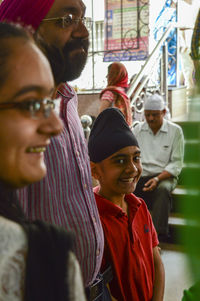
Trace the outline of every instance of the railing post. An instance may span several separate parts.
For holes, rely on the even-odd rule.
[[[88,140],[90,133],[91,130],[90,127],[92,124],[92,118],[88,115],[82,115],[81,118],[80,118],[84,133],[85,138],[88,143]]]
[[[143,75],[148,74],[151,69],[155,66],[155,63],[159,55],[159,50],[161,46],[168,36],[170,31],[176,26],[176,23],[173,22],[169,24],[158,43],[156,45],[149,57],[148,59],[143,66],[140,71],[135,78],[132,83],[127,92],[128,97],[130,97],[134,91],[141,79]],[[134,98],[132,99],[131,104],[133,104],[138,95],[137,96],[137,92]]]
[[[94,71],[94,67],[95,63],[94,58],[94,25],[92,21],[92,76],[93,90],[95,89],[95,84]],[[92,20],[94,20],[94,11],[93,0],[91,0],[92,14]]]
[[[161,67],[161,79],[160,83],[161,95],[164,97],[166,105],[168,106],[168,85],[167,81],[168,75],[168,47],[167,42],[165,42],[162,49]]]
[[[140,92],[148,79],[148,75],[146,74],[150,74],[153,69],[154,67],[155,69],[156,60],[158,63],[161,59],[162,54],[160,52],[159,54],[160,47],[165,43],[168,36],[171,30],[177,27],[177,23],[175,22],[171,22],[168,26],[160,39],[151,53],[148,59],[142,67],[140,71],[136,76],[132,82],[127,92],[128,97],[129,97],[133,96],[131,100],[131,106],[133,106]],[[162,89],[166,103],[167,107],[168,105],[168,86],[167,82],[168,74],[168,48],[166,43],[166,45],[164,44],[164,56],[162,66],[163,71],[161,76],[162,78]],[[144,75],[146,75],[146,79],[143,83],[143,85],[140,85],[139,89],[135,90]],[[134,96],[133,94],[134,91]]]

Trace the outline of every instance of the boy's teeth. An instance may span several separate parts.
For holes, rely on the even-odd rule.
[[[46,148],[44,147],[34,147],[36,148],[32,147],[28,149],[28,152],[31,153],[38,153],[45,152]]]
[[[124,179],[123,181],[127,182],[131,182],[129,183],[133,182],[134,178],[129,178],[131,179]]]
[[[129,179],[128,178],[128,182],[132,182],[133,180],[133,178]]]

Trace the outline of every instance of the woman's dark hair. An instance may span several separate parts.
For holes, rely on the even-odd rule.
[[[23,224],[26,220],[26,219],[22,210],[18,203],[17,194],[16,195],[16,190],[12,189],[9,187],[4,183],[0,181],[0,216],[4,216],[6,218],[18,223]]]
[[[19,25],[20,24],[6,23],[2,22],[1,24],[0,22],[0,85],[1,87],[4,83],[7,77],[9,70],[9,68],[7,68],[7,60],[9,59],[13,52],[13,46],[15,42],[16,41],[11,41],[14,43],[8,43],[11,39],[15,39],[20,38],[25,40],[26,41],[33,41],[33,39],[28,31],[24,28]]]

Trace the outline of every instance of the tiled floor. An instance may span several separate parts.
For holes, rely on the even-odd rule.
[[[165,268],[165,294],[164,301],[181,301],[183,295],[183,291],[184,289],[188,289],[192,284],[192,278],[189,269],[188,260],[187,262],[187,257],[183,252],[170,250],[163,250],[162,248],[162,252],[161,254],[162,258]]]

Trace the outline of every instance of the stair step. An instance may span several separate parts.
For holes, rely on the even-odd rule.
[[[182,203],[183,197],[187,194],[187,190],[179,186],[175,188],[172,192],[172,205],[171,212],[174,213],[180,213],[182,210],[182,205],[183,207]]]
[[[187,189],[179,185],[172,191],[172,196],[185,196],[189,195],[191,196],[195,196],[199,195],[199,190],[195,189]]]
[[[200,196],[200,187],[199,183],[200,175],[200,121],[180,121],[175,123],[179,124],[182,127],[184,135],[185,141],[184,164],[183,168],[179,177],[178,185],[172,192],[172,212],[169,218],[169,230],[170,238],[166,242],[174,246],[179,245],[184,246],[185,237],[188,232],[188,220],[192,221],[199,220],[199,211],[193,208],[198,208],[199,204]]]
[[[181,195],[182,196],[186,194],[187,194],[188,190],[180,186],[177,186],[172,192],[172,196],[176,196],[176,195],[180,196]]]
[[[199,163],[195,163],[189,162],[191,163],[184,163],[183,168],[179,177],[178,183],[180,183],[178,184],[187,188],[194,188],[199,187],[200,171],[200,165]]]
[[[186,168],[190,169],[188,168],[193,169],[191,168],[196,169],[198,170],[200,167],[200,163],[198,162],[189,162],[191,163],[184,162],[183,165],[183,169],[188,169]]]
[[[167,239],[167,243],[181,245],[183,244],[181,237],[181,232],[183,232],[187,224],[187,222],[185,218],[183,216],[179,215],[170,215],[168,223],[169,225],[169,238]]]
[[[185,163],[194,162],[200,162],[200,141],[198,140],[185,140],[185,144],[184,157],[184,161]]]
[[[200,144],[200,143],[199,139],[184,139],[185,143],[185,144],[198,145]]]
[[[184,137],[186,140],[191,139],[199,139],[200,137],[200,125],[199,121],[189,121],[185,120],[187,121],[177,121],[176,123],[181,126],[182,129],[184,134]]]
[[[191,210],[197,206],[199,202],[200,196],[200,191],[195,189],[188,189],[184,188],[181,186],[177,186],[172,192],[172,207],[171,212],[177,214],[181,214],[186,212],[186,208],[187,204],[192,204],[192,206]],[[187,209],[187,214],[190,214],[190,211],[189,213]]]
[[[186,219],[182,218],[184,217],[178,216],[170,216],[169,219],[169,226],[185,226],[186,224]]]

